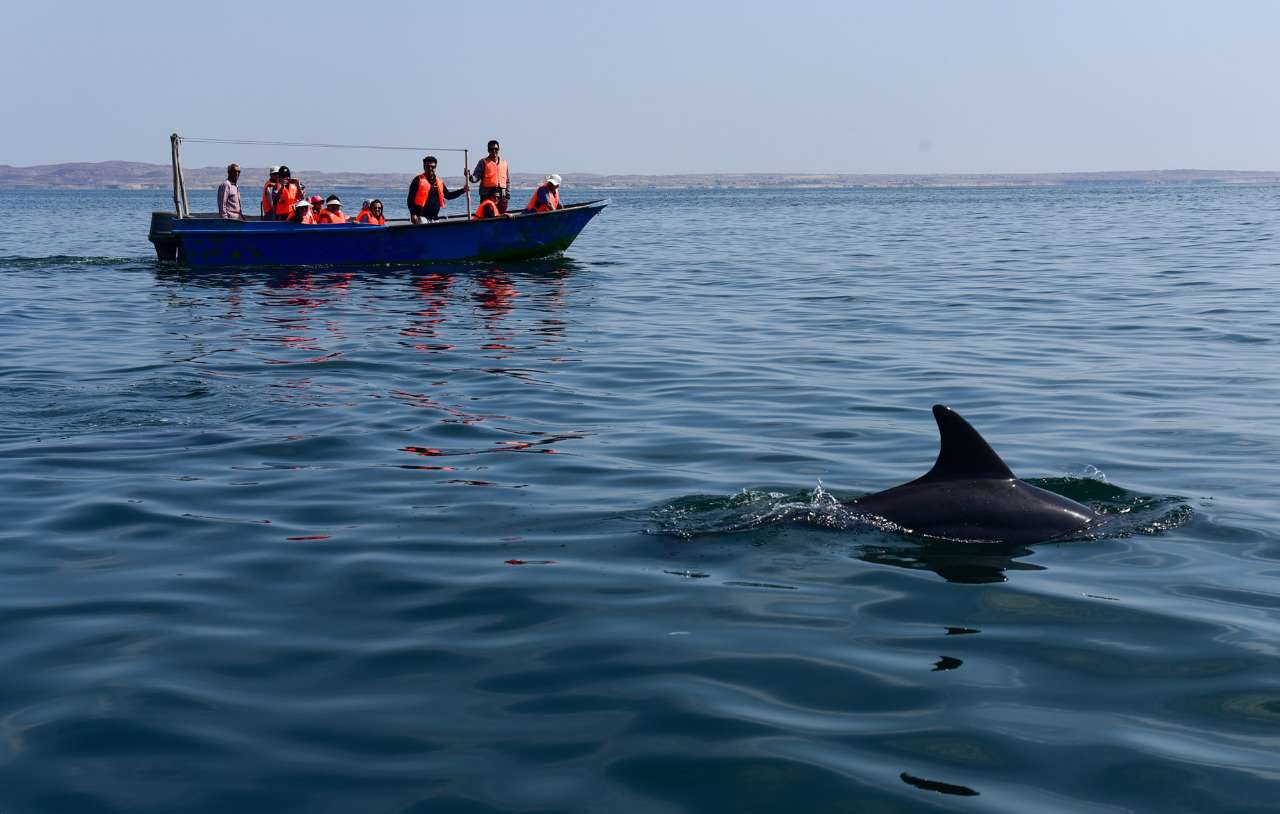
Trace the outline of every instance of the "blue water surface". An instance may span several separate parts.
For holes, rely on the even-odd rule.
[[[165,192],[0,192],[0,518],[0,812],[338,812],[1273,811],[1280,786],[1280,426],[1279,187],[1111,186],[1040,189],[620,191],[563,258],[499,265],[191,272],[156,264],[145,237],[150,210],[168,208]],[[1104,510],[1118,522],[1104,535],[1016,549],[928,542],[850,520],[838,503],[923,474],[938,451],[930,405],[948,403],[976,425],[1018,475]]]

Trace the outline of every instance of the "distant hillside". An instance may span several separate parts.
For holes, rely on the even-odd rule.
[[[743,188],[823,188],[980,187],[1003,186],[1043,187],[1102,183],[1163,185],[1209,183],[1251,184],[1280,183],[1280,171],[1183,170],[1030,174],[951,174],[929,175],[887,174],[732,174],[610,175],[579,173],[564,173],[565,186],[612,189]],[[0,165],[0,188],[115,189],[171,189],[171,170],[169,165],[114,161],[92,163],[70,163],[24,167]],[[299,168],[294,175],[314,189],[357,188],[397,188],[406,186],[414,173],[382,174],[322,171]],[[226,175],[223,167],[186,168],[185,173],[188,189],[213,189]],[[254,187],[267,176],[266,168],[245,166],[242,178],[245,187]],[[546,175],[515,173],[512,179],[514,187],[535,187]]]

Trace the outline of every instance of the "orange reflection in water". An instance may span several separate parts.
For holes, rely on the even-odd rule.
[[[446,321],[442,311],[448,305],[448,292],[453,280],[452,276],[433,272],[414,277],[413,283],[417,295],[424,303],[424,307],[413,316],[408,327],[401,331],[401,335],[412,338],[430,340],[439,338],[438,326]],[[451,344],[436,342],[420,342],[413,346],[416,350],[427,351],[438,351],[451,350],[455,347]]]
[[[343,356],[341,351],[323,352],[327,349],[321,343],[321,336],[326,333],[337,339],[344,338],[339,325],[330,319],[316,319],[314,312],[330,303],[331,292],[344,296],[348,293],[354,275],[350,272],[330,275],[318,280],[314,274],[305,270],[290,270],[267,278],[258,293],[267,306],[293,310],[284,316],[268,318],[267,322],[279,326],[284,334],[273,339],[291,350],[310,351],[317,354],[303,359],[264,359],[264,363],[276,365],[285,364],[326,362]]]
[[[519,291],[501,269],[493,269],[480,277],[478,281],[480,288],[473,296],[486,315],[486,320],[496,321],[511,313],[514,299],[519,296]]]

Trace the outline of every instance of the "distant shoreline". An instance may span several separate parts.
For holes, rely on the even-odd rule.
[[[1280,183],[1280,171],[1178,170],[1057,173],[957,174],[809,174],[801,173],[675,174],[663,175],[562,173],[566,186],[621,190],[662,189],[785,189],[1059,187],[1087,184],[1178,185],[1215,183],[1244,185]],[[167,190],[171,188],[171,168],[167,164],[111,161],[68,163],[22,167],[0,165],[0,189],[66,189]],[[397,188],[406,186],[413,173],[365,173],[331,172],[301,168],[294,174],[311,186],[328,189],[351,188]],[[215,188],[226,174],[221,166],[185,169],[186,184],[190,190]],[[256,187],[266,175],[266,169],[244,166],[244,187]],[[511,181],[515,187],[535,187],[546,175],[514,173]]]

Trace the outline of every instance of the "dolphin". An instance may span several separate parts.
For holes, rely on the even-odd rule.
[[[1019,480],[976,430],[954,410],[941,404],[931,408],[940,432],[940,450],[933,468],[919,479],[843,504],[860,514],[889,521],[907,533],[951,540],[1022,545],[1073,536],[1101,521],[1101,517],[1085,505]]]

